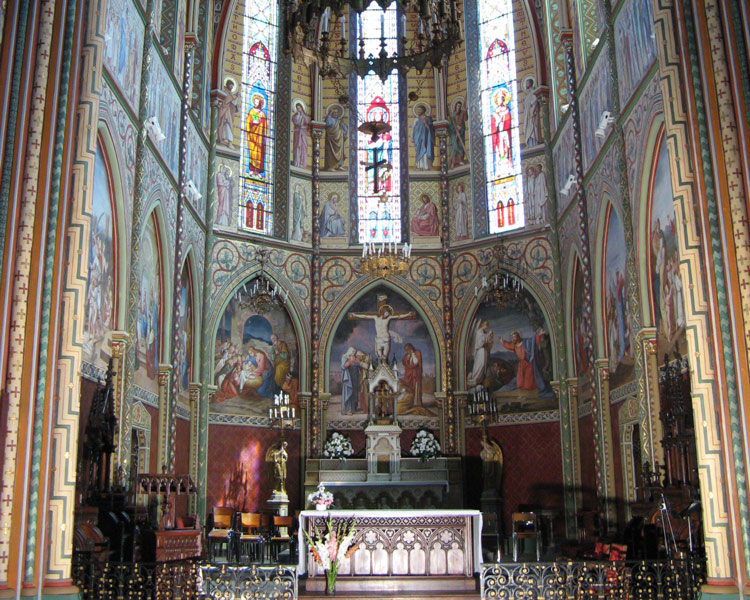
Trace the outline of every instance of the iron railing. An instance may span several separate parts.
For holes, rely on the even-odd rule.
[[[699,587],[704,580],[702,560],[689,558],[682,560],[619,561],[573,561],[483,564],[481,575],[481,594],[483,600],[658,600],[695,600],[700,597]]]
[[[86,553],[75,553],[73,564],[73,578],[80,591],[82,600],[184,600],[241,598],[245,600],[296,600],[298,593],[296,567],[292,565],[266,566],[254,564],[246,566],[214,565],[192,560],[174,561],[161,563],[103,562],[95,559],[93,555]]]

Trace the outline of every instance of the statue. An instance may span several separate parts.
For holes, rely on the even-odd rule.
[[[288,445],[286,441],[282,441],[280,445],[270,447],[266,455],[266,460],[268,465],[272,470],[274,482],[273,487],[273,495],[287,495],[285,486],[285,482],[287,475],[287,464],[288,456],[287,447]]]
[[[501,448],[497,442],[487,436],[486,432],[483,432],[481,443],[482,447],[480,454],[483,464],[483,478],[484,484],[483,489],[483,493],[496,493],[500,496],[503,468],[503,453]]]
[[[412,319],[416,319],[416,313],[413,311],[402,313],[395,313],[392,307],[387,303],[385,295],[378,295],[378,309],[377,313],[366,313],[348,312],[348,319],[353,320],[373,320],[375,328],[375,344],[377,357],[380,363],[387,364],[390,350],[390,344],[392,337],[397,343],[402,341],[398,334],[390,331],[390,322],[394,320]]]

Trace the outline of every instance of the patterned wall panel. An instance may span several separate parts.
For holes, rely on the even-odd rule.
[[[193,119],[189,117],[188,122],[186,157],[186,181],[192,181],[200,196],[199,198],[193,199],[189,193],[186,197],[196,211],[201,220],[205,218],[205,208],[207,189],[207,181],[208,149],[204,139],[199,132],[199,128],[195,125]]]
[[[104,35],[107,42],[104,46],[104,65],[133,112],[137,112],[140,95],[142,55],[145,26],[139,11],[131,0],[107,0],[104,23],[105,29]]]

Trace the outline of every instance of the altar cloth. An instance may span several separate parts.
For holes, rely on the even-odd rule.
[[[354,543],[361,543],[360,549],[339,571],[341,575],[413,575],[422,576],[434,574],[470,576],[480,571],[482,560],[481,540],[482,516],[479,510],[412,510],[360,510],[302,511],[299,516],[299,554],[298,575],[310,571],[311,576],[320,575],[318,566],[313,564],[308,568],[309,550],[303,531],[307,530],[310,519],[315,519],[321,534],[326,531],[324,522],[330,515],[334,520],[356,518]],[[378,552],[387,556],[386,562],[376,557]],[[392,555],[399,552],[400,562]],[[419,569],[423,561],[424,570]],[[366,533],[368,539],[361,537]]]

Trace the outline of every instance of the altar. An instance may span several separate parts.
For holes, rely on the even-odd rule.
[[[308,590],[316,577],[322,585],[325,580],[323,571],[313,558],[303,532],[314,535],[314,524],[321,533],[326,533],[326,521],[330,516],[334,521],[355,518],[356,522],[353,544],[359,546],[350,559],[344,560],[339,569],[338,586],[350,578],[357,580],[357,589],[367,590],[369,580],[375,581],[379,577],[381,583],[372,589],[383,589],[383,581],[387,580],[392,587],[408,589],[410,579],[440,577],[433,582],[441,588],[450,587],[451,581],[463,589],[474,584],[473,576],[480,571],[482,559],[481,542],[482,516],[478,510],[337,510],[327,511],[305,510],[299,515],[299,574],[308,573]],[[424,580],[420,579],[420,584],[424,590]]]

